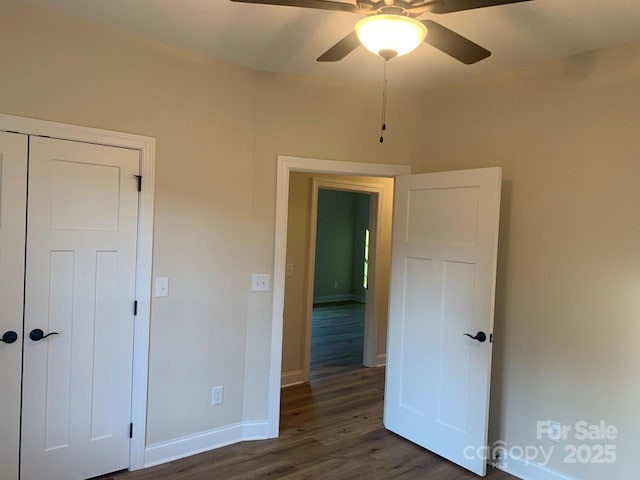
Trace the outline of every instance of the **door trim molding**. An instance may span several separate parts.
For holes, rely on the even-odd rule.
[[[276,207],[275,226],[273,280],[273,293],[271,339],[271,346],[268,401],[268,438],[277,438],[279,434],[280,401],[283,323],[287,227],[289,184],[289,174],[293,171],[361,176],[393,177],[411,173],[411,166],[399,165],[351,162],[287,156],[278,155],[277,161]]]
[[[111,131],[9,115],[0,113],[0,131],[4,131],[32,135],[138,150],[140,154],[140,173],[142,177],[142,190],[139,197],[139,204],[136,270],[136,299],[138,303],[138,310],[135,322],[134,335],[131,419],[134,425],[134,435],[130,443],[129,468],[135,470],[144,468],[145,459],[148,365],[150,314],[151,308],[151,288],[153,237],[155,156],[156,138]]]

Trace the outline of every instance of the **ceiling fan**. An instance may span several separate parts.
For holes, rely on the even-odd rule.
[[[408,53],[424,42],[438,49],[465,64],[473,64],[491,55],[490,51],[436,22],[432,20],[419,20],[414,19],[425,13],[442,14],[482,8],[523,2],[532,0],[358,0],[354,3],[325,0],[231,0],[235,2],[298,7],[345,12],[366,15],[366,17],[357,23],[354,30],[316,59],[320,62],[335,62],[341,60],[354,50],[361,44],[374,53],[378,54],[387,60]]]

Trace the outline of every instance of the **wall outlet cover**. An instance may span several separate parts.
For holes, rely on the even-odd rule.
[[[211,404],[214,405],[220,405],[223,403],[224,395],[224,386],[214,386],[213,388],[212,386],[211,400]]]
[[[269,291],[270,287],[270,274],[254,274],[252,277],[252,291]]]

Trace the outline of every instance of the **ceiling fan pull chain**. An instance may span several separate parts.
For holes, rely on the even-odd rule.
[[[388,81],[387,76],[387,66],[388,60],[385,59],[384,66],[384,78],[383,82],[382,105],[382,115],[381,128],[380,143],[384,143],[384,133],[386,130],[386,112],[387,90],[387,85]]]

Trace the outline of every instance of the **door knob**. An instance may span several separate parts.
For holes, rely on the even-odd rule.
[[[0,340],[1,341],[7,344],[11,344],[15,342],[18,338],[18,334],[14,331],[8,331],[6,332],[5,332]]]
[[[57,332],[51,332],[45,335],[42,329],[34,329],[29,333],[29,338],[33,341],[39,341],[52,335],[59,335],[59,333]]]
[[[487,339],[487,337],[485,333],[481,331],[480,331],[474,336],[470,335],[472,334],[465,333],[464,335],[469,337],[474,340],[476,340],[482,343],[486,341]]]

